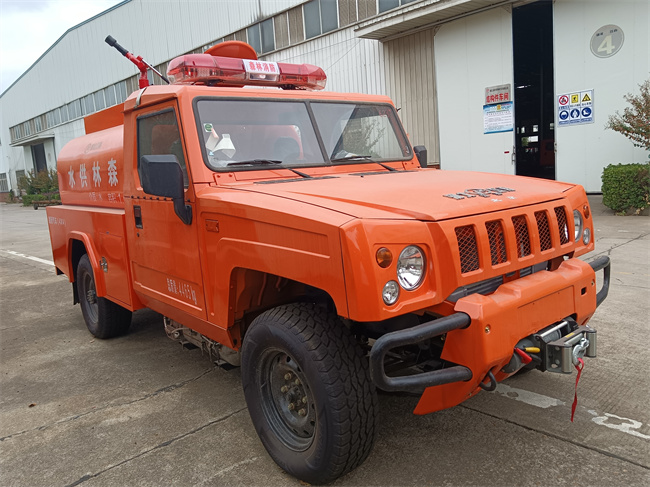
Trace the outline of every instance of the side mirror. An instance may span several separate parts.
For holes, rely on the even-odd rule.
[[[170,154],[168,155],[150,155],[142,156],[140,160],[140,173],[141,181],[144,192],[151,195],[173,199],[175,213],[187,225],[191,224],[192,220],[192,207],[184,204],[184,186],[182,170],[175,155]]]
[[[413,148],[416,155],[422,168],[426,168],[427,166],[427,150],[425,146],[421,145],[420,146],[416,146]]]

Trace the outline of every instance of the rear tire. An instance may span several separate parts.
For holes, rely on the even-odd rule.
[[[314,484],[330,482],[356,468],[367,458],[374,442],[378,409],[376,391],[370,380],[368,361],[364,352],[338,318],[314,304],[303,303],[281,306],[267,311],[256,318],[245,336],[242,349],[242,381],[246,400],[251,418],[260,439],[270,455],[281,468],[301,480]]]
[[[131,323],[132,312],[103,297],[97,297],[94,274],[87,253],[81,257],[77,268],[76,283],[82,313],[87,327],[91,334],[100,339],[112,338],[126,333]]]

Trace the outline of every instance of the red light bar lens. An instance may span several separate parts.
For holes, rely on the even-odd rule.
[[[325,72],[320,68],[316,66],[308,64],[298,64],[278,63],[280,70],[280,85],[287,85],[305,89],[318,90],[324,89],[327,78]]]
[[[292,89],[322,90],[326,83],[326,76],[323,70],[316,66],[305,64],[294,64],[282,63],[214,56],[206,54],[190,54],[173,59],[170,63],[167,71],[167,75],[173,84],[220,84],[226,86],[242,86],[246,85],[273,86]]]
[[[219,80],[225,83],[234,82],[239,85],[245,78],[245,73],[242,60],[234,58],[216,57],[204,54],[191,54],[178,57],[172,60],[169,65],[167,72],[168,77],[172,83],[205,84],[209,84]]]

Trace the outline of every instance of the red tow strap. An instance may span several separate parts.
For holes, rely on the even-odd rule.
[[[581,373],[584,368],[584,362],[582,358],[578,358],[579,364],[575,365],[577,371],[577,375],[575,385],[574,399],[571,410],[571,422],[575,421],[574,420],[574,414],[578,403],[577,392],[578,383],[581,375]]]

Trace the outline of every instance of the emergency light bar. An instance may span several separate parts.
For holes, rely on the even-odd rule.
[[[256,85],[261,86],[274,86],[286,89],[324,90],[327,77],[321,68],[307,64],[299,64],[279,63],[248,59],[214,56],[207,54],[190,54],[175,58],[169,64],[167,75],[173,84],[196,84],[230,86]]]

